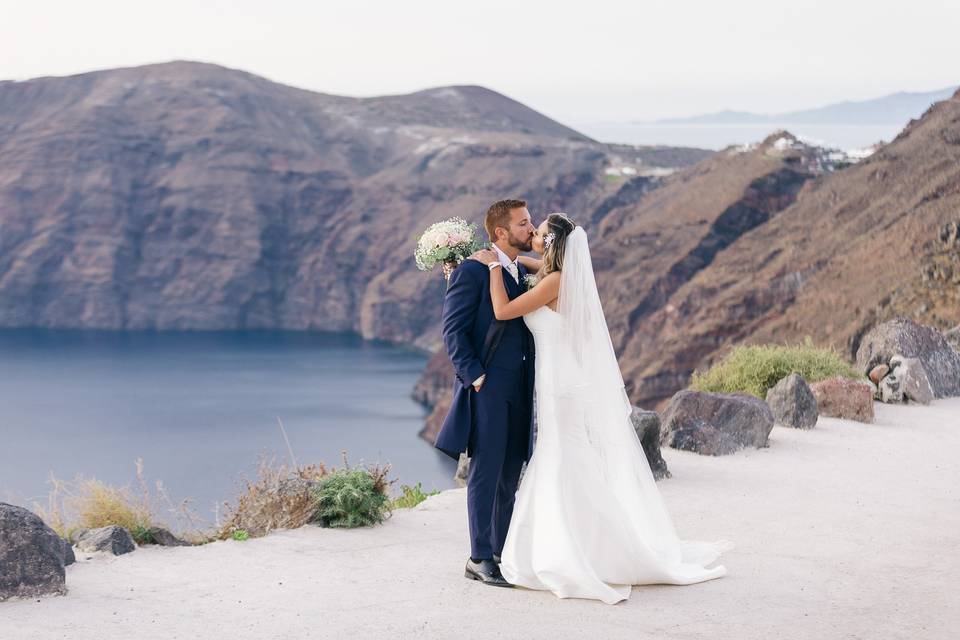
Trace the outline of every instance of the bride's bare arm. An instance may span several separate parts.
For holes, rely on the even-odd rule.
[[[542,265],[542,259],[534,258],[522,255],[518,257],[518,261],[530,272],[538,272]]]
[[[507,320],[519,317],[553,301],[558,295],[561,272],[554,272],[549,274],[529,290],[512,300],[509,299],[503,280],[504,276],[502,267],[493,269],[490,275],[490,287],[491,299],[496,319],[501,320]]]
[[[503,281],[503,277],[513,277],[503,275],[504,267],[498,266],[490,272],[490,286],[491,300],[496,319],[501,320],[507,320],[519,317],[555,300],[558,296],[561,272],[555,272],[548,275],[540,281],[531,289],[510,301]],[[470,258],[486,264],[499,263],[498,255],[491,249],[476,251]]]

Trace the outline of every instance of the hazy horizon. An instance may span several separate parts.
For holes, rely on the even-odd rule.
[[[795,4],[741,0],[723,4],[651,2],[642,6],[622,0],[577,11],[539,2],[515,5],[499,0],[479,6],[431,1],[406,6],[370,1],[331,7],[287,0],[267,6],[247,0],[198,4],[175,0],[160,7],[145,8],[114,0],[95,0],[81,5],[48,1],[10,6],[0,31],[0,78],[19,80],[178,60],[208,62],[253,73],[277,82],[319,92],[360,97],[408,93],[438,86],[476,84],[501,92],[561,122],[576,123],[683,117],[724,110],[770,113],[819,107],[829,103],[870,99],[902,91],[929,92],[960,83],[951,64],[960,52],[952,27],[960,21],[960,8],[932,0],[918,0],[906,15],[890,3],[851,2],[838,6],[819,0],[800,7]]]

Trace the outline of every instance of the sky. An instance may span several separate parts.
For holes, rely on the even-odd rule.
[[[927,91],[960,84],[956,63],[960,58],[960,2],[953,0],[867,1],[783,0],[638,0],[577,2],[421,0],[312,2],[287,0],[168,0],[148,3],[137,0],[0,0],[0,79],[16,80],[181,59],[210,62],[255,73],[285,84],[332,94],[367,96],[402,93],[443,85],[478,84],[499,91],[563,122],[574,123],[678,117],[728,109],[768,113],[815,107],[835,101],[867,99],[899,91]]]

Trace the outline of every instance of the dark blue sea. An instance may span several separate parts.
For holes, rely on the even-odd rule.
[[[262,455],[288,463],[290,456],[277,420],[282,421],[298,464],[322,462],[340,467],[344,450],[350,463],[391,463],[394,495],[402,484],[422,483],[425,490],[453,488],[454,462],[417,436],[426,411],[410,398],[410,392],[426,362],[425,354],[383,343],[364,341],[352,335],[291,332],[118,332],[17,330],[0,332],[0,500],[30,506],[32,502],[46,503],[49,473],[68,481],[80,474],[115,485],[136,487],[136,458],[143,458],[145,476],[152,489],[160,479],[175,503],[189,497],[197,514],[213,522],[214,505],[234,499],[244,477],[254,479],[258,461]]]

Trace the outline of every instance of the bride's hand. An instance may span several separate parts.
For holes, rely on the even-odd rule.
[[[473,259],[485,264],[495,261],[499,261],[499,258],[495,251],[488,249],[482,249],[469,256],[469,259]]]

